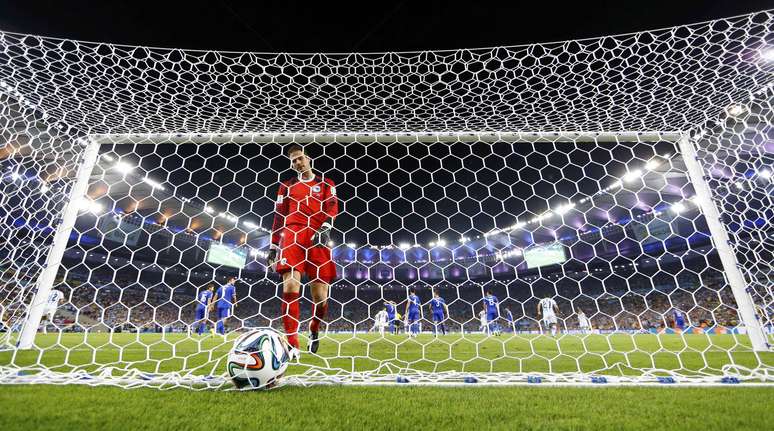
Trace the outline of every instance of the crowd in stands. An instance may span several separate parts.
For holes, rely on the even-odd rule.
[[[606,286],[602,291],[588,292],[582,287],[563,291],[560,284],[527,284],[523,281],[455,284],[445,282],[434,286],[449,305],[450,315],[445,324],[450,331],[479,331],[478,315],[484,291],[491,289],[500,300],[501,325],[519,331],[540,331],[537,303],[542,297],[554,297],[559,307],[560,327],[565,330],[578,329],[577,313],[582,309],[589,318],[594,328],[603,331],[659,330],[673,326],[672,313],[675,309],[683,312],[689,325],[711,327],[717,325],[734,328],[738,323],[735,301],[730,289],[721,279],[705,280],[701,286],[644,286],[622,285],[617,288]],[[142,282],[119,277],[109,279],[72,277],[65,280],[59,279],[55,287],[65,293],[66,303],[60,309],[70,317],[72,330],[150,331],[186,332],[194,322],[195,293],[204,287],[185,282],[175,284]],[[367,284],[353,285],[343,281],[332,286],[327,322],[329,331],[367,331],[374,326],[373,318],[387,300],[397,302],[399,313],[404,314],[407,286],[396,282],[387,285]],[[227,327],[231,329],[268,326],[281,328],[281,286],[272,279],[255,282],[237,281],[237,306]],[[312,304],[307,294],[301,301],[302,319],[310,318]],[[417,293],[425,304],[432,298],[431,286],[417,286]],[[513,322],[506,321],[506,308],[513,314]],[[424,320],[424,330],[430,330],[431,322]],[[425,306],[424,313],[429,318],[429,309]]]

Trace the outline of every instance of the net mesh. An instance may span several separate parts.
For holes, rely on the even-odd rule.
[[[771,382],[772,282],[772,112],[774,53],[771,11],[704,23],[596,39],[486,49],[384,54],[275,54],[198,51],[113,45],[0,32],[0,156],[2,167],[0,270],[0,383],[76,383],[142,387],[226,388],[225,358],[235,336],[249,328],[272,327],[283,332],[283,281],[267,264],[279,182],[293,177],[285,151],[290,143],[303,143],[316,172],[335,181],[339,208],[329,246],[338,275],[331,285],[319,351],[291,365],[284,383],[578,384]],[[210,282],[218,286],[235,275],[237,301],[223,335],[212,333],[217,316],[197,317],[197,298]],[[398,316],[381,326],[377,315],[390,302],[405,316],[411,289],[423,304],[417,324]],[[307,279],[300,298],[302,347],[307,343],[313,304]],[[433,289],[447,302],[440,319],[432,311]],[[489,292],[497,298],[494,308],[486,306]],[[542,308],[545,297],[557,304]]]

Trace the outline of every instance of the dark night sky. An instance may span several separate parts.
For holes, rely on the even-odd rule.
[[[468,48],[553,41],[632,32],[733,16],[774,7],[773,1],[649,1],[645,2],[603,1],[573,2],[560,8],[553,2],[450,2],[442,1],[360,2],[349,4],[342,2],[306,2],[294,0],[249,2],[218,0],[208,2],[28,1],[0,1],[0,30],[49,36],[125,44],[200,49],[277,52],[364,52]]]

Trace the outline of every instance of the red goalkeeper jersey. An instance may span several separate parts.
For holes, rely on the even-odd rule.
[[[334,181],[330,179],[315,175],[314,179],[304,180],[295,177],[281,183],[278,189],[272,232],[272,244],[279,245],[282,229],[287,226],[306,226],[316,231],[329,218],[334,218],[338,212],[338,203]]]

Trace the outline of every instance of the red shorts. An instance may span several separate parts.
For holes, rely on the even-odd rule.
[[[315,231],[306,226],[300,225],[291,225],[283,228],[278,259],[276,266],[276,272],[282,274],[292,269],[308,276],[311,282],[322,282],[330,284],[336,277],[336,267],[331,258],[331,250],[325,246],[311,246],[311,240]]]

